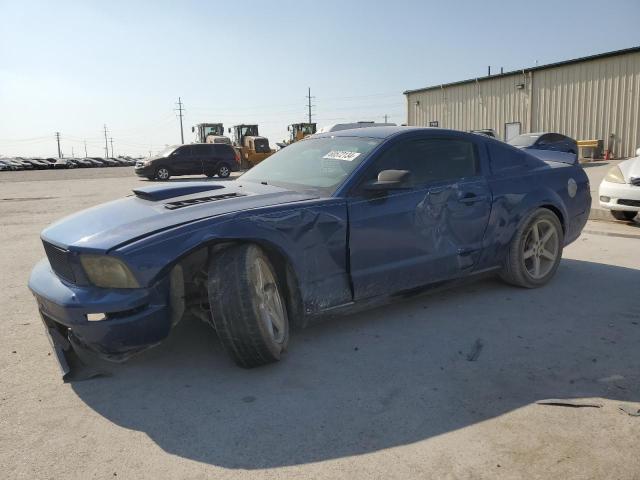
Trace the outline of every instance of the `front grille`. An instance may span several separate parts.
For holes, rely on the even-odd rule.
[[[259,153],[269,153],[270,151],[269,144],[267,139],[255,139],[254,142],[254,147],[256,152]]]
[[[238,197],[245,196],[244,194],[236,193],[228,193],[219,195],[202,197],[186,200],[167,203],[165,204],[165,208],[172,210],[186,207],[203,203]]]
[[[69,260],[69,252],[53,245],[47,242],[43,242],[44,248],[52,269],[58,276],[70,282],[75,283],[75,276]]]
[[[631,206],[636,207],[640,207],[640,200],[639,200],[619,199],[617,203],[620,205]]]

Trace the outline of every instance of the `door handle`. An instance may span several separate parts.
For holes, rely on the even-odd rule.
[[[471,193],[467,193],[460,197],[459,201],[466,204],[470,204],[486,200],[488,197],[485,195],[478,195]]]

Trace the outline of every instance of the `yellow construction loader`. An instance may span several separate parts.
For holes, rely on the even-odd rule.
[[[259,135],[258,129],[258,125],[240,124],[228,129],[228,132],[232,134],[232,141],[233,145],[239,152],[241,160],[241,168],[246,169],[251,168],[274,153],[274,150],[271,150],[268,139]]]

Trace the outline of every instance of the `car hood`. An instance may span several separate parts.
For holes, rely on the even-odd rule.
[[[627,182],[631,182],[631,180],[636,178],[640,178],[640,157],[635,157],[622,162],[618,165],[624,177]]]
[[[225,182],[177,182],[135,189],[133,195],[79,212],[54,223],[42,232],[41,237],[45,241],[71,251],[94,252],[104,252],[129,242],[160,231],[180,225],[207,218],[265,207],[314,199],[317,195],[295,192],[274,186],[236,180]]]

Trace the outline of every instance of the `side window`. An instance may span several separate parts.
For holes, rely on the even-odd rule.
[[[191,147],[185,146],[183,146],[176,150],[174,155],[177,157],[182,158],[186,158],[191,156]]]
[[[213,153],[213,145],[207,144],[201,144],[199,145],[194,145],[190,148],[192,148],[192,154],[199,157],[204,156],[211,156]]]
[[[473,143],[464,140],[450,139],[425,139],[406,141],[392,147],[379,158],[372,167],[372,171],[366,180],[375,180],[379,172],[383,170],[410,170],[413,184],[418,185],[447,180],[455,180],[460,178],[478,175],[478,164],[476,150]]]

